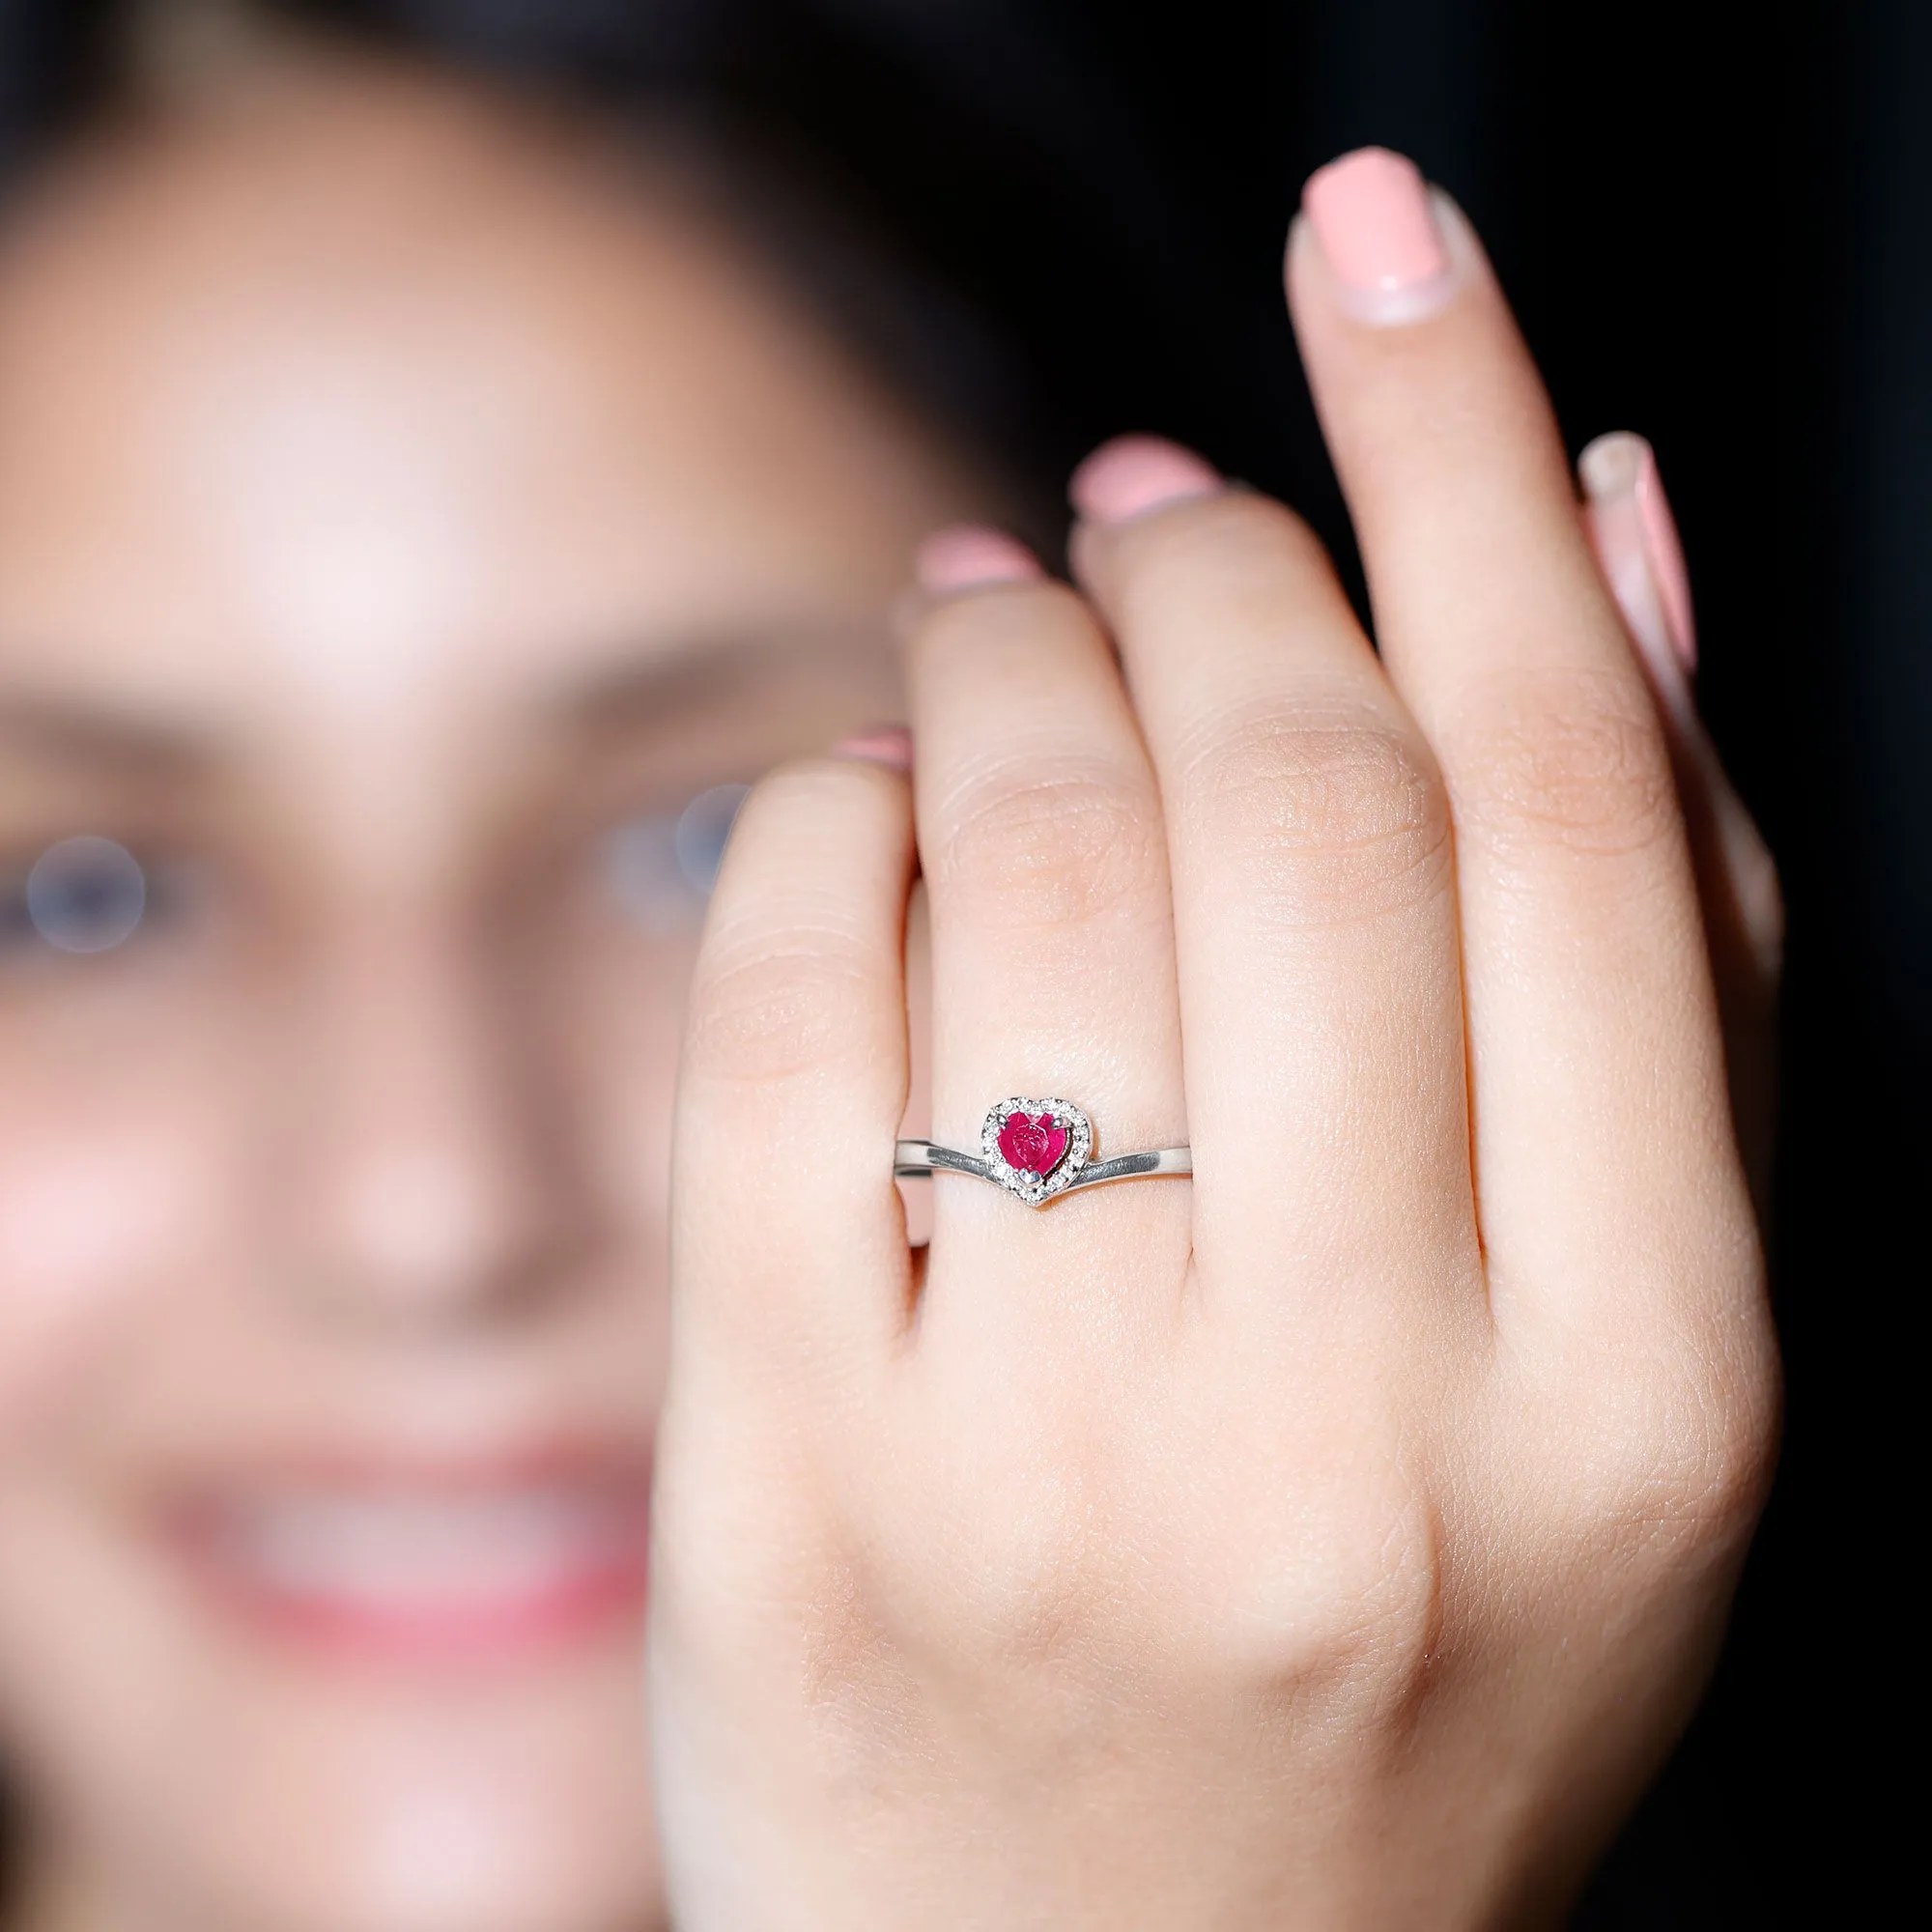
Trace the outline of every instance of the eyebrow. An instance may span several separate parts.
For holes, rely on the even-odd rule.
[[[881,647],[884,634],[858,624],[791,626],[757,632],[696,634],[620,656],[564,692],[556,709],[563,722],[588,733],[617,729],[727,697],[781,670],[800,672],[839,658],[860,659],[867,649]],[[182,777],[204,772],[219,762],[219,745],[212,734],[164,719],[101,701],[40,693],[0,691],[0,754],[11,747],[70,761],[157,777]]]
[[[868,647],[880,648],[885,636],[856,624],[785,627],[765,632],[697,635],[607,666],[567,694],[562,707],[565,717],[586,730],[617,728],[673,710],[693,708],[761,681],[776,671],[802,671],[838,658],[861,659]]]
[[[10,745],[77,762],[166,776],[203,770],[215,762],[215,747],[209,737],[178,724],[103,703],[42,695],[0,692],[0,751]]]

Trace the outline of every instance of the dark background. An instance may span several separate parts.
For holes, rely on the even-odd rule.
[[[1904,1314],[1929,1277],[1922,1233],[1932,1001],[1932,6],[1921,0],[1817,0],[1806,6],[1471,0],[1204,0],[1155,9],[1070,0],[400,0],[302,10],[374,24],[479,62],[563,77],[622,107],[671,99],[749,128],[913,268],[955,324],[959,361],[983,354],[1009,449],[1053,485],[1094,441],[1127,426],[1170,432],[1300,506],[1345,556],[1349,535],[1297,372],[1279,295],[1278,253],[1302,177],[1335,153],[1371,140],[1405,149],[1463,202],[1493,250],[1576,448],[1605,428],[1639,428],[1656,442],[1697,582],[1706,718],[1780,860],[1791,916],[1782,1143],[1771,1242],[1791,1391],[1785,1462],[1716,1685],[1673,1764],[1606,1865],[1578,1922],[1616,1929],[1879,1921],[1860,1901],[1888,1877],[1915,1896],[1887,1747],[1916,1769],[1918,1737],[1902,1712],[1920,1611],[1903,1585],[1899,1418],[1911,1417]],[[0,0],[0,156],[16,168],[85,101],[98,72],[101,8]]]

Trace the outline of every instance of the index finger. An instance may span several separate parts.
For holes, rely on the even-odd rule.
[[[1694,885],[1662,723],[1579,523],[1569,464],[1541,383],[1474,236],[1458,211],[1402,157],[1373,150],[1346,157],[1311,180],[1288,253],[1290,298],[1313,390],[1360,540],[1382,657],[1444,772],[1456,839],[1478,1199],[1499,1320],[1523,1283],[1561,1284],[1565,1324],[1595,1301],[1619,1310],[1645,1276],[1665,1292],[1685,1283],[1681,1229],[1709,1223],[1711,1201],[1727,1203],[1738,1256],[1755,1249],[1730,1122],[1719,1035]]]

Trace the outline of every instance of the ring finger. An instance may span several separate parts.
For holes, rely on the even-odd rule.
[[[917,834],[930,905],[934,1022],[932,1115],[937,1141],[977,1153],[986,1110],[1004,1096],[1065,1099],[1086,1110],[1094,1127],[1094,1157],[1185,1142],[1170,889],[1162,816],[1153,774],[1109,643],[1088,605],[1068,588],[1048,582],[1025,551],[987,532],[951,532],[927,545],[921,561],[926,603],[907,640],[907,680],[915,736]],[[1073,1194],[1037,1215],[991,1186],[936,1177],[932,1255],[921,1319],[927,1331],[959,1323],[1003,1325],[1007,1317],[1052,1307],[1073,1318],[1147,1309],[1130,1276],[1171,1293],[1182,1278],[1188,1240],[1188,1185],[1164,1182]]]

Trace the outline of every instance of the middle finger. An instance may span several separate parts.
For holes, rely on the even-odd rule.
[[[1130,438],[1098,453],[1076,479],[1078,566],[1119,639],[1161,783],[1169,824],[1189,1100],[1197,1151],[1196,1250],[1208,1278],[1254,1299],[1248,1320],[1306,1336],[1312,1321],[1427,1318],[1429,1299],[1445,1293],[1450,1306],[1483,1305],[1470,1169],[1461,980],[1447,800],[1429,747],[1384,675],[1318,542],[1291,512],[1250,492],[1222,487],[1199,460],[1172,445]],[[1260,1252],[1277,1258],[1265,1271],[1218,1263]],[[1425,1259],[1435,1281],[1403,1281]]]

